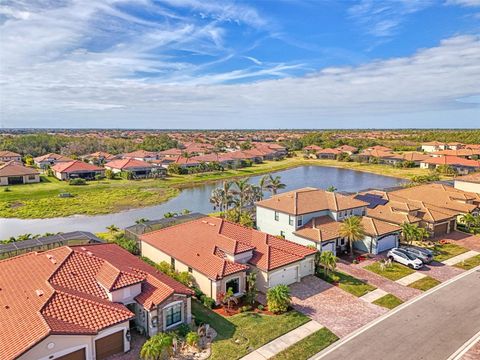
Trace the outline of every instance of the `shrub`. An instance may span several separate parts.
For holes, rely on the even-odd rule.
[[[203,300],[202,301],[204,306],[210,309],[212,309],[213,308],[215,304],[215,300],[212,298],[211,297],[203,296]]]
[[[198,347],[198,344],[200,339],[199,335],[195,332],[189,332],[186,336],[185,338],[186,342],[189,346],[196,347]]]
[[[69,181],[69,185],[84,185],[86,184],[86,180],[81,178],[77,178],[73,179],[70,179]]]
[[[196,298],[203,301],[202,299],[206,296],[205,295],[198,287],[192,287],[193,292],[194,290],[195,296]]]
[[[105,172],[105,177],[108,179],[114,179],[115,177],[115,173],[110,169],[106,169]]]
[[[4,187],[4,192],[11,192],[11,188],[10,190],[7,186],[5,189]]]
[[[176,330],[175,332],[181,337],[186,337],[189,332],[190,334],[191,329],[190,328],[188,325],[183,323],[184,324],[179,325]]]
[[[260,304],[257,306],[258,310],[263,311],[264,310],[264,306],[261,304]]]
[[[278,285],[267,290],[267,303],[269,310],[275,313],[283,313],[287,311],[289,306],[290,306],[291,300],[290,290],[288,286],[284,285]]]
[[[158,333],[146,341],[143,345],[140,352],[140,358],[147,360],[155,360],[159,359],[168,358],[172,355],[173,351],[173,338],[170,334],[164,333]]]
[[[97,180],[97,181],[105,179],[105,176],[101,174],[97,174],[96,176],[95,174],[95,180]]]

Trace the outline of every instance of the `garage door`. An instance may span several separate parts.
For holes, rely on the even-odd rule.
[[[81,349],[63,356],[56,359],[57,360],[85,360],[86,356],[85,355],[85,348],[83,348]]]
[[[269,282],[269,287],[273,287],[280,284],[289,285],[294,283],[297,282],[297,276],[298,271],[297,270],[297,266],[286,268],[284,270],[278,271],[270,275]]]
[[[111,355],[124,352],[123,331],[120,331],[113,334],[107,336],[100,339],[96,340],[95,345],[96,356],[96,360],[102,360]]]
[[[377,253],[383,252],[388,250],[397,246],[397,239],[396,235],[389,235],[385,237],[378,240],[377,247]]]
[[[438,225],[434,227],[434,236],[439,236],[443,235],[447,233],[448,225],[448,223],[446,223],[444,224]]]
[[[335,249],[336,249],[335,243],[331,242],[324,244],[322,244],[322,251],[330,251],[334,253],[334,254],[336,253]]]

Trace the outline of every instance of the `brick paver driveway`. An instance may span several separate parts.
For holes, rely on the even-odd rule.
[[[419,272],[443,282],[456,276],[465,271],[464,270],[437,262],[434,261],[428,265],[424,265],[421,269],[417,270]]]
[[[388,311],[387,309],[368,303],[314,276],[306,276],[301,282],[291,285],[292,301],[294,308],[312,318],[332,331],[339,337],[343,337],[378,317]]]
[[[459,231],[454,231],[449,234],[444,235],[440,238],[436,238],[435,240],[446,240],[472,250],[480,252],[480,236],[478,235],[467,234]]]
[[[341,260],[337,262],[337,269],[353,276],[365,282],[396,296],[404,301],[408,300],[422,293],[422,291],[401,285],[397,283],[365,269],[362,267],[369,265],[372,261],[366,261],[356,264],[348,263]]]

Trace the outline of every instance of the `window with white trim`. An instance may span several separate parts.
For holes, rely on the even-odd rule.
[[[294,225],[294,217],[290,215],[289,216],[289,225],[292,226]]]
[[[302,226],[303,224],[303,216],[299,216],[297,220],[297,226]]]
[[[165,325],[167,328],[180,323],[182,322],[182,308],[183,304],[182,302],[173,305],[165,309]]]
[[[279,214],[276,210],[274,213],[274,217],[275,221],[279,221]]]

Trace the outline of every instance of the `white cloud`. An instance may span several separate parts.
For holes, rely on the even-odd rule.
[[[329,119],[329,127],[340,127],[345,119],[361,119],[366,117],[393,118],[402,113],[479,111],[478,103],[456,101],[480,94],[480,38],[476,36],[458,36],[444,40],[436,47],[421,50],[411,56],[374,61],[357,67],[332,67],[301,77],[289,77],[290,73],[301,68],[304,64],[266,63],[250,57],[253,66],[236,70],[214,71],[218,65],[236,55],[225,41],[225,30],[221,20],[239,22],[247,21],[235,8],[219,9],[216,2],[208,8],[203,1],[195,4],[209,21],[201,23],[191,20],[147,0],[142,2],[142,8],[169,20],[164,22],[157,22],[127,13],[117,6],[119,1],[107,2],[66,2],[56,7],[49,2],[26,2],[17,8],[8,2],[8,18],[2,25],[0,84],[2,126],[72,126],[215,127],[284,127],[315,126],[318,119]],[[174,53],[186,51],[213,59],[196,65]],[[266,22],[253,18],[249,26],[263,26]],[[256,80],[250,83],[229,83],[243,79]],[[28,16],[13,15],[16,11],[26,12]],[[182,7],[195,2],[179,1]],[[461,126],[462,119],[456,119],[454,126]],[[267,76],[276,80],[258,80]],[[120,3],[130,6],[132,0]],[[349,126],[362,126],[352,121]]]
[[[447,0],[446,3],[448,5],[455,5],[467,7],[480,7],[480,0]]]

